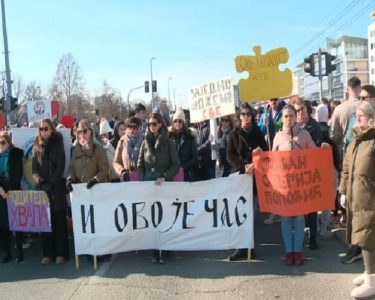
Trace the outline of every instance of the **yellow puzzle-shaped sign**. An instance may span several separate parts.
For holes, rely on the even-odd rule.
[[[289,58],[288,50],[285,48],[280,48],[274,49],[262,55],[260,46],[255,46],[253,49],[255,53],[255,56],[237,56],[235,59],[237,73],[247,71],[249,75],[248,79],[239,79],[239,94],[241,102],[255,102],[259,100],[267,100],[271,98],[276,98],[290,95],[292,91],[292,73],[290,69],[286,69],[283,71],[279,71],[279,65],[287,62]]]

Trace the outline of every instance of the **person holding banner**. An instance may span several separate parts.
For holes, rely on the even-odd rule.
[[[7,132],[0,132],[0,239],[4,254],[2,258],[2,263],[8,263],[11,259],[11,238],[12,234],[9,230],[9,225],[7,203],[7,192],[10,190],[21,190],[21,181],[23,174],[23,151],[13,145]],[[23,243],[23,232],[15,232],[16,242],[16,262],[22,262],[24,258],[22,245]]]
[[[40,125],[38,135],[35,140],[32,151],[32,174],[36,184],[37,189],[45,191],[48,197],[50,203],[51,223],[52,232],[45,232],[41,233],[42,239],[42,244],[43,258],[41,262],[42,265],[47,265],[51,263],[54,258],[56,264],[62,264],[68,259],[69,255],[67,228],[67,204],[65,184],[65,180],[63,176],[65,165],[65,154],[62,134],[56,131],[54,124],[50,119],[43,119]]]
[[[228,161],[236,172],[253,176],[252,167],[253,169],[252,160],[252,153],[260,149],[264,151],[268,150],[267,145],[264,137],[256,123],[253,109],[247,102],[241,105],[240,118],[240,126],[231,131],[228,142],[227,149],[227,157]],[[235,261],[247,258],[247,249],[236,249],[234,253],[228,257],[229,261]],[[253,249],[251,255],[254,258],[255,253]],[[256,186],[254,183],[254,190]]]
[[[375,112],[371,104],[367,101],[362,101],[359,106],[356,112],[356,125],[352,131],[352,140],[348,147],[344,158],[343,167],[339,189],[341,196],[341,203],[347,210],[348,219],[347,234],[347,240],[348,244],[360,247],[362,251],[365,273],[353,279],[353,284],[359,286],[352,290],[351,297],[356,298],[368,298],[375,295],[375,171]]]
[[[232,167],[230,163],[228,162],[227,157],[227,147],[229,139],[230,134],[233,129],[234,125],[233,124],[233,119],[229,116],[224,116],[220,118],[220,122],[218,128],[218,140],[216,145],[217,145],[219,156],[219,162],[220,166],[223,170],[222,175],[222,177],[227,177],[230,175]]]
[[[140,181],[155,181],[155,185],[160,185],[166,181],[172,181],[179,169],[180,164],[175,144],[170,138],[169,140],[168,132],[163,119],[159,113],[151,113],[148,120],[148,130],[144,140],[142,143],[139,155],[138,164],[138,172]],[[166,251],[162,252],[158,250],[154,251],[153,263],[157,263],[164,264]]]
[[[196,136],[191,129],[187,128],[185,121],[185,116],[184,112],[181,107],[181,109],[177,110],[173,116],[172,126],[169,133],[169,137],[175,142],[176,148],[181,165],[183,169],[184,175],[184,181],[191,181],[191,172],[193,168],[197,164],[198,160],[198,156],[197,145],[195,140]]]
[[[126,120],[125,125],[126,129],[125,134],[120,140],[117,145],[115,153],[113,162],[113,166],[115,170],[121,181],[127,181],[134,180],[134,175],[137,171],[137,163],[139,156],[140,147],[143,140],[143,136],[141,130],[140,131],[141,124],[140,120],[136,117],[131,117]]]
[[[282,118],[283,126],[282,130],[275,134],[272,151],[292,151],[304,149],[317,148],[316,147],[310,135],[306,130],[299,127],[296,122],[297,114],[296,109],[291,105],[286,105],[282,111]],[[286,253],[285,259],[288,266],[294,264],[299,266],[303,264],[304,260],[302,254],[304,235],[305,220],[303,214],[302,216],[284,217],[281,218],[281,226],[282,236]]]

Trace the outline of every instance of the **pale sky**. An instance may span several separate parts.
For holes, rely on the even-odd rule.
[[[236,73],[234,59],[236,55],[253,54],[252,49],[255,45],[261,45],[263,53],[278,47],[285,47],[289,50],[290,60],[287,67],[293,68],[320,46],[324,46],[325,37],[329,36],[338,37],[342,34],[367,37],[367,27],[371,22],[370,13],[375,10],[375,0],[339,0],[321,1],[282,0],[185,1],[162,0],[158,1],[98,0],[5,0],[11,68],[12,74],[22,77],[25,83],[32,81],[41,82],[44,92],[52,81],[60,56],[71,51],[82,71],[86,88],[90,95],[95,96],[103,80],[107,80],[111,86],[120,91],[125,100],[130,89],[142,85],[145,80],[150,80],[150,57],[157,57],[153,62],[153,76],[158,82],[158,91],[161,97],[168,97],[168,78],[172,77],[170,84],[171,100],[188,107],[188,88],[212,80],[230,76],[237,80],[248,75]],[[148,101],[151,97],[141,89],[131,94],[131,99],[142,99]],[[4,70],[4,55],[0,65]],[[315,34],[316,39],[309,43]]]

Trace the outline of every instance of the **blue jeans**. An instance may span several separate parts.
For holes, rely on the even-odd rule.
[[[297,252],[301,253],[303,247],[304,233],[305,221],[304,216],[297,216],[293,217],[282,217],[281,222],[281,226],[282,236],[286,253]]]

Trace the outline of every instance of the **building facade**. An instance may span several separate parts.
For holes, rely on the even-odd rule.
[[[370,84],[375,85],[375,12],[373,12],[372,15],[372,22],[373,23],[368,26],[368,43],[369,63],[369,80]]]

